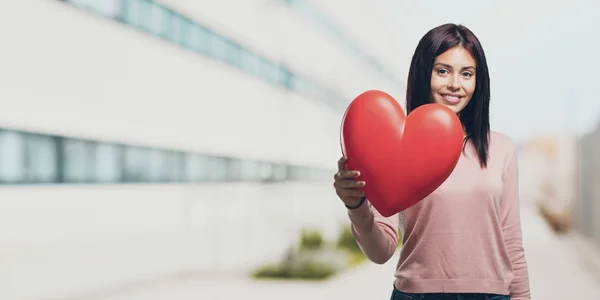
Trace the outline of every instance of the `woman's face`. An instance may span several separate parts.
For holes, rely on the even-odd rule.
[[[467,105],[471,98],[475,89],[476,79],[475,73],[476,71],[476,62],[469,52],[462,47],[458,46],[448,50],[437,57],[434,62],[431,80],[431,97],[433,102],[443,105],[449,108],[457,114]]]

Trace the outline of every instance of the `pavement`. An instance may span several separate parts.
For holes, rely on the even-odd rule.
[[[209,299],[214,300],[229,299],[257,299],[266,300],[284,299],[288,300],[325,299],[361,300],[368,299],[389,299],[392,290],[393,272],[398,258],[397,254],[384,265],[367,263],[338,275],[334,278],[325,282],[258,281],[246,277],[193,275],[166,279],[146,284],[89,296],[80,300],[186,300]],[[532,207],[524,206],[522,210],[522,223],[524,235],[524,245],[529,268],[532,299],[539,300],[551,300],[578,299],[591,300],[600,299],[600,252],[584,248],[582,240],[570,235],[556,236]]]

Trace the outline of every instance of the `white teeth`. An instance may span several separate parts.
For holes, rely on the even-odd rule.
[[[445,95],[443,96],[449,100],[457,100],[460,98],[456,96]]]

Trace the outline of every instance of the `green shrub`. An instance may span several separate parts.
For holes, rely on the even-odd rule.
[[[269,265],[260,269],[252,275],[256,278],[270,278],[291,279],[320,280],[327,279],[336,273],[330,266],[314,262],[308,262],[296,265],[289,264]]]
[[[339,237],[337,243],[338,248],[342,249],[347,250],[354,253],[362,253],[362,252],[352,233],[351,227],[350,226],[346,226],[341,232]]]
[[[366,256],[362,252],[352,233],[351,226],[346,226],[341,232],[337,242],[337,247],[342,250],[346,251],[349,255],[349,265],[353,266],[357,265],[367,260]],[[402,245],[402,233],[398,229],[398,243],[397,248],[400,248]]]
[[[327,244],[320,231],[312,229],[303,229],[300,234],[298,247],[291,247],[280,263],[268,265],[259,269],[252,274],[255,278],[285,279],[296,280],[324,280],[329,278],[345,268],[356,266],[368,260],[360,248],[354,237],[350,226],[345,226],[336,241],[331,244]],[[337,259],[329,259],[329,255]]]
[[[346,253],[348,257],[348,262],[349,266],[355,266],[360,264],[366,261],[367,259],[360,248],[354,237],[350,226],[345,226],[341,232],[338,238],[337,245],[338,249],[339,249]]]
[[[324,243],[323,237],[320,231],[316,230],[303,229],[301,233],[300,239],[300,243],[299,248],[302,250],[313,250],[322,248]]]
[[[398,232],[398,241],[397,248],[401,248],[401,247],[403,243],[403,235],[401,231],[399,229]]]
[[[278,278],[276,277],[285,278],[288,276],[288,274],[287,270],[284,270],[281,265],[271,264],[273,265],[267,265],[259,269],[253,273],[253,277],[258,278]]]

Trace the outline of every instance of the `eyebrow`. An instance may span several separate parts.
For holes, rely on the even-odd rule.
[[[435,62],[434,66],[436,65],[440,65],[447,68],[452,69],[452,66],[449,65],[444,63],[438,63],[440,62],[436,63]],[[469,66],[461,68],[464,70],[465,69],[471,69],[475,70],[477,69],[473,66]]]

